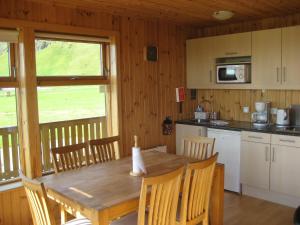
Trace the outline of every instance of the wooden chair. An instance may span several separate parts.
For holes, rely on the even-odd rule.
[[[218,155],[217,153],[208,159],[199,162],[191,163],[187,166],[183,187],[181,203],[180,216],[179,223],[177,224],[184,225],[194,225],[198,224],[202,222],[203,225],[208,225],[210,195],[211,191],[215,167]]]
[[[215,139],[213,138],[204,137],[200,136],[197,136],[193,137],[189,137],[183,138],[181,151],[184,156],[197,159],[199,160],[203,160],[208,158],[212,156],[214,152],[214,147]]]
[[[138,215],[134,214],[131,214],[111,223],[111,225],[174,225],[176,224],[176,215],[178,203],[179,195],[184,167],[180,168],[167,174],[153,177],[149,177],[143,178],[140,196],[139,205]],[[148,198],[146,194],[150,194]],[[146,212],[146,207],[147,209],[147,215]]]
[[[34,225],[56,225],[56,224],[53,213],[50,209],[49,204],[44,185],[36,180],[33,180],[28,178],[21,174],[22,181],[24,186],[28,201],[29,201],[30,210],[32,215]],[[65,225],[91,225],[91,223],[88,219],[84,218],[79,218],[81,219],[75,219],[67,222]]]
[[[119,141],[120,140],[119,136],[113,136],[115,137],[111,137],[94,140],[90,140],[89,143],[93,163],[101,163],[110,161],[115,160],[120,157],[120,155],[119,148],[120,150]],[[117,143],[117,148],[115,147],[115,143]]]
[[[77,144],[60,147],[54,148],[51,149],[52,157],[53,157],[54,167],[56,173],[60,172],[79,168],[90,164],[88,149],[88,147],[87,143],[79,143],[81,144]]]

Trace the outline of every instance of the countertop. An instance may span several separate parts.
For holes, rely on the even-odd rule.
[[[228,122],[228,125],[215,125],[207,121],[201,121],[200,123],[193,119],[187,119],[185,120],[180,120],[175,122],[178,124],[184,124],[188,125],[201,126],[209,128],[228,130],[237,131],[248,131],[266,133],[285,135],[298,136],[300,136],[300,127],[278,127],[275,125],[270,125],[263,127],[259,127],[253,126],[252,122],[234,121],[225,121]]]

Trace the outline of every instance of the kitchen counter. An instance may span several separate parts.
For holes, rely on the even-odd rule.
[[[300,136],[300,127],[295,127],[297,128],[291,127],[286,128],[282,127],[278,127],[275,125],[271,125],[264,127],[259,127],[253,126],[252,122],[234,121],[225,121],[229,123],[228,125],[214,125],[207,121],[203,121],[199,122],[193,119],[187,119],[185,120],[180,120],[175,122],[178,124],[183,124],[188,125],[201,126],[209,128],[238,131],[249,131],[267,133],[284,135],[299,136]]]

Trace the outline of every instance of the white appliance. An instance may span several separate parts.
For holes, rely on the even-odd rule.
[[[219,152],[218,163],[221,163],[225,165],[225,181],[224,188],[227,190],[240,193],[240,162],[241,140],[241,133],[237,131],[232,131],[207,128],[207,136],[211,138],[215,138],[215,152]]]
[[[249,83],[251,82],[250,75],[250,69],[251,65],[249,64],[238,64],[236,65],[217,65],[217,83]]]
[[[255,108],[256,112],[253,112],[252,115],[252,119],[253,125],[258,127],[262,127],[266,126],[270,124],[270,102],[266,102],[260,101],[259,102],[255,102]]]
[[[182,139],[186,137],[195,136],[207,136],[207,128],[205,127],[197,126],[193,125],[177,124],[176,125],[176,154],[178,155],[182,155]]]
[[[288,126],[290,123],[290,111],[287,107],[286,109],[279,109],[277,110],[276,125],[281,126]]]

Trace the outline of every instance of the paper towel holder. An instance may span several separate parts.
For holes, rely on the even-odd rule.
[[[144,173],[143,172],[137,173],[136,173],[132,171],[129,172],[130,176],[139,177],[144,175]],[[138,136],[136,135],[134,135],[134,147],[138,148]]]

